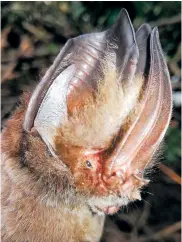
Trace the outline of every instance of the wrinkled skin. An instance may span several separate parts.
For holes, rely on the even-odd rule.
[[[152,29],[146,24],[142,25],[135,34],[127,12],[123,9],[114,25],[106,31],[99,33],[83,35],[68,41],[31,96],[25,94],[21,105],[8,122],[2,136],[2,241],[65,241],[76,241],[80,242],[89,241],[99,241],[102,234],[105,214],[115,214],[121,206],[126,205],[131,201],[141,199],[140,190],[149,182],[144,175],[145,170],[153,165],[152,157],[159,147],[170,121],[171,113],[171,88],[168,71],[161,49],[157,28]]]

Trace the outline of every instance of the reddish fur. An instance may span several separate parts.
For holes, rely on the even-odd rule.
[[[43,242],[58,241],[68,242],[72,241],[76,242],[87,241],[99,241],[102,232],[104,217],[93,216],[85,203],[84,197],[77,195],[76,198],[72,186],[72,178],[68,170],[56,159],[49,155],[46,145],[42,142],[41,138],[30,135],[23,134],[23,130],[22,125],[29,96],[25,95],[22,103],[8,122],[2,136],[2,226],[2,242],[27,241]],[[25,163],[25,167],[19,162],[24,155]],[[25,146],[23,151],[21,145],[23,137]]]

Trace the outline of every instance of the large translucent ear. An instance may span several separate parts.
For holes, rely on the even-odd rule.
[[[119,169],[126,169],[127,166],[143,170],[150,159],[158,147],[160,143],[163,138],[169,124],[171,118],[172,106],[172,94],[169,74],[167,66],[162,51],[159,39],[158,32],[157,28],[154,28],[150,35],[150,57],[149,64],[149,74],[144,87],[142,98],[139,109],[135,118],[133,122],[124,136],[122,135],[118,137],[118,141],[113,152],[110,157],[106,163],[106,169],[108,169],[108,175]],[[143,71],[143,65],[139,69]]]
[[[69,92],[67,99],[68,109],[72,114],[72,111],[75,107],[75,103],[77,107],[81,106],[89,92],[97,92],[98,83],[103,77],[106,73],[107,70],[115,70],[117,74],[117,81],[128,83],[132,81],[135,74],[137,64],[139,56],[138,48],[135,37],[135,33],[131,22],[127,12],[125,9],[122,9],[116,21],[113,26],[106,31],[99,33],[94,33],[87,35],[80,36],[74,39],[75,46],[79,46],[75,53],[76,53],[77,60],[85,60],[79,62],[79,65],[77,65],[79,71],[75,74],[73,86],[77,87],[72,89],[75,91]]]
[[[85,96],[83,94],[86,90],[94,92],[97,91],[97,83],[102,77],[105,67],[103,63],[107,65],[112,65],[119,74],[119,79],[127,79],[131,80],[135,72],[138,58],[138,48],[136,43],[134,30],[128,15],[125,9],[122,9],[116,22],[109,30],[99,33],[93,33],[80,36],[69,40],[58,55],[53,64],[48,70],[33,93],[26,112],[24,123],[24,129],[29,133],[33,127],[36,128],[45,141],[48,137],[48,130],[49,132],[49,139],[55,134],[50,132],[51,128],[58,125],[60,126],[63,119],[67,114],[68,96],[74,101],[78,96],[74,94],[79,92],[79,97]],[[77,86],[72,92],[69,86]]]
[[[39,109],[46,94],[49,89],[53,83],[57,75],[59,74],[58,71],[61,72],[70,65],[72,64],[73,52],[73,41],[69,40],[64,47],[60,52],[56,58],[53,64],[47,71],[45,75],[39,83],[36,88],[32,95],[26,113],[24,123],[24,129],[29,133],[34,126],[34,123],[36,116],[38,112],[41,113]],[[61,82],[61,78],[59,78],[60,82],[59,83]],[[62,95],[60,92],[60,96]],[[66,90],[63,91],[66,92]]]
[[[67,110],[66,99],[69,82],[74,74],[75,70],[75,66],[74,65],[70,65],[70,66],[63,70],[60,75],[57,76],[54,80],[52,84],[46,93],[44,98],[41,103],[38,111],[34,120],[34,127],[38,132],[41,136],[44,141],[47,145],[52,153],[54,154],[54,137],[56,136],[56,132],[60,125],[67,116]]]
[[[115,65],[116,65],[117,72],[119,73],[119,77],[121,80],[130,81],[132,80],[135,73],[139,55],[138,47],[136,41],[134,29],[128,14],[126,10],[122,9],[114,25],[107,31],[106,35],[108,43],[109,48],[110,46],[110,51],[115,53],[116,59]]]

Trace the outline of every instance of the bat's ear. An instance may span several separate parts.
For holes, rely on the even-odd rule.
[[[136,42],[134,30],[126,10],[122,9],[114,25],[106,31],[99,33],[94,33],[83,35],[73,39],[70,39],[63,48],[55,60],[53,64],[48,70],[33,93],[25,116],[24,127],[25,131],[30,131],[34,124],[35,119],[42,109],[42,102],[49,99],[50,95],[46,94],[49,89],[52,89],[56,83],[58,91],[62,85],[59,77],[60,82],[55,82],[55,79],[60,75],[64,81],[64,76],[71,78],[65,82],[64,90],[60,93],[60,97],[64,96],[63,93],[67,93],[68,87],[68,83],[74,82],[81,83],[87,83],[83,89],[85,89],[88,84],[94,89],[96,89],[98,80],[100,79],[103,73],[100,63],[101,65],[102,60],[111,60],[116,68],[117,71],[122,79],[132,79],[135,72],[137,62],[139,54]],[[72,92],[71,96],[73,100],[75,95]],[[60,103],[62,99],[57,102],[59,107]],[[56,117],[60,122],[61,117]],[[70,69],[70,65],[75,67]],[[71,73],[68,75],[67,70]]]
[[[150,36],[152,31],[151,27],[148,24],[144,24],[137,30],[136,35],[136,40],[139,50],[139,58],[137,66],[136,74],[140,76],[140,75],[142,76],[144,75],[145,77],[148,76],[150,64]]]
[[[59,54],[53,64],[49,69],[33,93],[33,94],[29,103],[24,122],[24,129],[29,132],[34,126],[38,131],[44,140],[49,140],[48,144],[54,135],[53,130],[49,129],[61,125],[63,119],[67,113],[67,107],[69,110],[68,100],[73,100],[73,105],[76,99],[84,97],[83,92],[88,89],[92,91],[96,91],[98,82],[103,76],[103,67],[105,63],[110,64],[115,67],[116,72],[117,71],[119,80],[127,82],[132,81],[137,69],[137,73],[144,73],[147,67],[148,62],[148,39],[151,31],[148,25],[143,25],[137,32],[137,41],[136,39],[134,30],[126,9],[122,9],[114,25],[106,31],[99,33],[93,33],[79,36],[68,41]],[[140,49],[140,58],[139,55],[138,45]]]
[[[169,73],[160,43],[157,27],[150,31],[149,28],[145,25],[138,30],[137,39],[139,47],[141,43],[146,43],[144,50],[140,49],[141,56],[141,63],[139,59],[139,64],[138,68],[139,72],[143,72],[145,65],[145,59],[147,59],[149,67],[149,72],[148,77],[145,78],[145,83],[137,114],[124,136],[121,134],[120,140],[115,147],[110,159],[105,164],[111,174],[120,167],[129,167],[133,169],[139,169],[143,170],[157,149],[165,134],[170,122],[172,109],[172,93]],[[149,61],[148,58],[148,37],[142,40],[142,36],[149,36]],[[145,34],[147,29],[147,35]]]
[[[72,64],[73,52],[74,47],[73,46],[73,42],[71,38],[62,49],[56,58],[52,66],[48,69],[46,73],[37,86],[31,97],[26,113],[24,123],[23,125],[25,130],[29,132],[32,128],[34,125],[34,121],[38,111],[40,112],[39,108],[41,107],[42,102],[45,97],[47,90],[52,89],[52,85],[55,81],[56,77],[64,70],[65,70]],[[63,93],[67,91],[66,89],[66,85],[62,85],[60,78],[59,77],[60,83],[59,81],[60,86],[65,86],[61,93],[59,93],[60,97],[61,100],[62,96],[62,92]],[[65,77],[68,78],[68,73],[66,70],[66,75]],[[61,76],[64,80],[64,71]],[[72,70],[70,74],[74,72],[72,67]],[[58,90],[61,87],[57,86]],[[55,83],[58,84],[58,82]]]
[[[115,63],[117,71],[119,74],[121,79],[128,80],[132,80],[136,70],[136,66],[138,61],[139,55],[138,47],[136,41],[134,29],[128,14],[126,10],[122,9],[116,21],[112,27],[107,31],[106,36],[111,52],[114,51],[116,56],[116,63]]]
[[[67,114],[66,97],[67,92],[69,83],[75,72],[75,66],[73,61],[74,47],[72,39],[66,43],[66,44],[60,52],[55,60],[53,64],[47,71],[45,75],[40,82],[33,93],[31,98],[26,112],[23,126],[25,131],[30,132],[34,128],[40,134],[42,138],[49,148],[53,155],[55,155],[53,149],[53,137],[55,136],[56,128],[60,125]]]

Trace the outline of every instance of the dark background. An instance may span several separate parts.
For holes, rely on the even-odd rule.
[[[1,69],[1,97],[2,95],[1,106],[2,126],[15,108],[23,90],[32,90],[50,65],[59,51],[68,39],[84,33],[100,31],[108,28],[115,20],[121,8],[126,8],[136,30],[143,23],[148,22],[152,27],[158,26],[162,45],[169,69],[170,73],[173,90],[174,107],[172,120],[166,136],[163,154],[160,159],[161,164],[157,166],[151,175],[152,183],[142,194],[143,201],[133,203],[116,215],[109,218],[107,222],[103,241],[131,241],[135,242],[142,241],[162,241],[169,242],[180,241],[179,221],[181,220],[181,211],[180,207],[181,195],[181,182],[180,175],[181,171],[180,154],[180,127],[181,117],[180,113],[181,103],[181,73],[180,69],[181,63],[181,2],[150,2],[148,1],[142,2],[66,2],[1,2],[1,58],[2,62]]]

